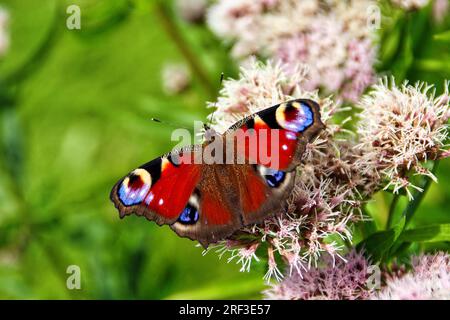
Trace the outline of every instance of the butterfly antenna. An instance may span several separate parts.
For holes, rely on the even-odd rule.
[[[175,129],[176,129],[180,128],[185,129],[191,132],[192,130],[185,126],[175,123],[174,123],[163,121],[157,118],[152,117],[151,120],[151,121],[162,124],[166,125]]]

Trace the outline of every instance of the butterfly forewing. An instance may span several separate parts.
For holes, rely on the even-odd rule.
[[[319,105],[312,100],[304,99],[298,99],[279,104],[267,109],[262,110],[245,118],[234,125],[225,134],[231,136],[235,139],[237,153],[244,156],[249,162],[259,164],[274,169],[286,171],[292,170],[299,165],[306,146],[324,127],[320,117]]]

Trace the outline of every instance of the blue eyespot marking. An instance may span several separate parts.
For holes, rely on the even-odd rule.
[[[118,191],[118,196],[123,205],[128,206],[134,205],[138,204],[142,202],[146,196],[151,186],[151,178],[148,172],[142,169],[136,169],[127,177],[123,180]]]
[[[282,171],[271,170],[270,174],[268,174],[264,175],[265,180],[266,178],[267,183],[270,187],[275,188],[279,187],[283,182],[286,176],[286,173]]]
[[[150,187],[150,186],[146,185],[142,187],[139,189],[132,189],[127,186],[123,183],[122,184],[118,192],[119,196],[119,198],[124,205],[129,206],[137,204],[143,201]]]
[[[179,222],[183,224],[188,224],[186,225],[195,224],[199,219],[199,213],[197,209],[190,204],[188,204],[184,209],[180,216],[179,215],[178,222]]]
[[[295,132],[303,132],[310,126],[314,123],[314,117],[313,110],[307,104],[302,102],[294,101],[295,102],[280,105],[280,106],[276,112],[276,118],[281,127],[287,130]]]
[[[309,106],[303,103],[299,103],[294,107],[286,109],[286,125],[287,129],[296,132],[302,132],[313,123],[313,115],[312,111]]]

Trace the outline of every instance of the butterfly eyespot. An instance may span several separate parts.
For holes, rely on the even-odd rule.
[[[265,175],[264,177],[267,183],[270,187],[275,188],[279,187],[283,182],[286,176],[286,173],[282,171],[276,171],[269,175]]]
[[[178,221],[182,224],[188,225],[195,224],[199,219],[199,213],[197,209],[189,203],[184,209],[180,215],[178,219]]]
[[[305,103],[296,101],[291,103],[282,104],[277,108],[275,116],[278,123],[282,128],[295,132],[301,132],[305,131],[308,127],[312,125],[314,121],[314,117],[312,109]]]
[[[129,174],[122,182],[118,190],[118,196],[120,200],[125,206],[129,206],[137,204],[143,201],[151,187],[151,178],[150,173],[143,169],[136,169]]]
[[[258,166],[257,169],[259,173],[264,179],[269,187],[273,188],[277,188],[281,186],[284,182],[286,178],[286,172],[273,169],[262,166]]]

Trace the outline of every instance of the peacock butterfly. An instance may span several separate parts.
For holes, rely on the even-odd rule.
[[[320,115],[320,108],[316,102],[306,99],[298,99],[276,105],[253,114],[232,125],[224,134],[220,135],[212,131],[204,143],[172,151],[145,164],[134,170],[116,183],[111,192],[110,197],[122,218],[133,213],[139,216],[144,216],[160,225],[167,224],[180,236],[196,240],[206,248],[209,244],[226,238],[243,226],[260,222],[266,217],[283,208],[285,201],[294,185],[295,168],[299,165],[307,144],[324,128]],[[205,154],[212,155],[216,161],[206,161]]]

